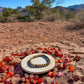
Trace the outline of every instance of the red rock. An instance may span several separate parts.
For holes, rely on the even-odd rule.
[[[49,49],[52,51],[53,49],[54,48]]]
[[[1,82],[5,82],[9,77],[10,79],[10,75],[9,74],[5,76],[1,81]]]
[[[39,77],[39,75],[34,75],[34,79],[37,80]]]
[[[21,62],[21,59],[19,58],[13,57],[13,59],[10,63],[9,61],[9,65],[11,65],[15,66]]]
[[[44,49],[40,47],[40,50],[42,50]]]
[[[38,50],[34,50],[34,53],[39,53],[39,51]]]
[[[8,62],[9,62],[13,60],[11,56],[6,56],[3,60],[3,61]]]
[[[58,58],[58,63],[62,63],[61,62]]]
[[[70,54],[68,54],[68,58],[71,58]]]
[[[69,58],[69,63],[72,62],[71,58],[70,60]]]
[[[56,71],[53,71],[52,73],[52,77],[55,77],[56,75]]]
[[[7,71],[8,65],[3,65],[5,66],[1,67],[1,72],[3,72]]]
[[[31,73],[30,78],[32,78],[33,80],[34,76],[33,73],[32,75]]]
[[[70,72],[74,72],[75,69],[73,65],[72,66],[71,64],[69,68]]]
[[[21,80],[23,82],[25,82],[26,81],[25,77],[22,77]]]
[[[0,68],[4,66],[5,64],[5,63],[1,61],[0,64]]]
[[[57,81],[55,84],[59,84]]]
[[[47,50],[47,48],[44,48],[44,50]]]
[[[63,68],[66,69],[68,65],[66,65],[68,64],[64,62],[63,64]]]
[[[59,56],[59,55],[58,51],[55,51],[55,55],[58,56]]]
[[[59,84],[56,82],[57,83],[54,82],[50,83],[53,84]]]
[[[53,81],[51,84],[55,84]]]
[[[9,77],[5,82],[4,84],[11,84],[11,79]]]
[[[34,54],[34,52],[31,53]]]
[[[10,77],[14,75],[14,72],[10,72],[9,75],[10,73]]]
[[[30,81],[32,84],[36,84],[38,82],[36,80],[32,79],[30,79]]]
[[[47,50],[43,50],[42,53],[47,53]]]
[[[24,53],[22,52],[21,51],[20,56],[24,56]]]
[[[59,53],[61,50],[59,47],[58,49]]]
[[[9,66],[7,69],[8,72],[14,72],[14,66]]]
[[[75,60],[78,61],[80,61],[81,57],[79,56],[75,56]]]
[[[55,48],[52,48],[52,50],[55,50]]]
[[[13,53],[11,53],[11,56],[15,56],[15,54]]]
[[[24,51],[23,54],[23,56],[28,56],[30,54],[26,51]]]
[[[50,72],[52,71],[48,72],[48,76],[51,77],[52,76],[52,72]]]
[[[40,47],[36,49],[42,50],[44,49]]]
[[[66,61],[65,60],[65,58],[62,58],[62,62]]]
[[[32,48],[31,51],[34,51]]]
[[[52,51],[51,50],[47,50],[47,54],[52,54]]]
[[[26,84],[31,82],[28,80],[30,79],[26,79],[25,82]]]
[[[58,72],[57,75],[59,77],[61,77],[63,74],[63,72]]]
[[[55,62],[58,63],[58,60],[56,58]]]
[[[30,77],[26,72],[25,77],[27,79]]]
[[[38,83],[42,83],[43,81],[42,77],[41,79],[40,77],[37,81]]]
[[[60,57],[63,57],[63,54],[60,54]]]

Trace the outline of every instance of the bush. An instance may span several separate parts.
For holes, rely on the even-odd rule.
[[[64,19],[63,15],[59,14],[61,13],[55,9],[56,11],[51,10],[49,11],[47,10],[42,12],[42,16],[41,21],[54,21],[63,20]]]
[[[17,21],[17,18],[20,14],[19,10],[17,9],[5,8],[6,9],[2,12],[1,16],[2,14],[1,19],[0,21],[3,22],[12,22]]]
[[[0,22],[5,22],[6,20],[6,19],[1,13],[0,15]]]
[[[13,14],[13,9],[9,8],[6,8],[2,13],[4,17],[7,17]]]
[[[7,21],[5,22],[12,22],[19,21],[17,19],[17,15],[14,14],[12,15],[8,17],[7,16]]]
[[[65,13],[65,18],[67,21],[71,19],[72,17],[73,19],[73,13],[69,11]]]
[[[76,27],[80,27],[78,28],[82,27],[80,28],[84,27],[84,10],[80,10],[82,11],[78,11],[74,16],[74,20],[73,18],[74,26]]]
[[[28,16],[18,16],[17,19],[22,22],[32,22],[33,20]]]

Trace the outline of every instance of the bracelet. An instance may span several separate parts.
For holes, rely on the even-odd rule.
[[[34,56],[34,57],[30,58],[29,63],[31,66],[31,67],[35,68],[39,68],[44,67],[50,64],[50,60],[47,56],[43,55],[36,55],[38,56]],[[36,58],[39,57],[43,57],[47,58],[47,63],[45,64],[37,64],[39,65],[35,64],[31,64],[33,63],[31,61],[35,58]]]

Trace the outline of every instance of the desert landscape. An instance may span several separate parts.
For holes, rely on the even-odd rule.
[[[0,51],[1,53],[5,53],[7,50],[11,50],[10,51],[14,48],[15,48],[19,46],[30,45],[42,43],[53,43],[57,42],[70,41],[70,42],[75,44],[81,47],[84,47],[84,29],[73,28],[73,23],[71,22],[57,22],[59,23],[55,22],[14,22],[12,23],[0,23]]]
[[[0,84],[84,84],[84,1],[82,0],[1,0],[0,3]]]
[[[84,84],[84,61],[83,63],[84,57],[84,29],[78,28],[73,28],[73,24],[72,22],[68,22],[64,21],[66,22],[18,22],[4,23],[0,23],[0,58],[2,61],[5,56],[10,56],[12,52],[13,53],[18,53],[25,52],[23,51],[34,49],[36,53],[37,52],[37,48],[42,48],[38,51],[41,52],[45,48],[53,48],[58,49],[58,48],[62,49],[62,52],[64,56],[67,56],[69,53],[72,57],[72,61],[76,56],[79,56],[81,59],[77,61],[79,62],[73,61],[67,66],[72,65],[75,67],[75,70],[72,75],[69,71],[68,73],[68,69],[67,69],[63,71],[64,75],[60,77],[57,78],[53,77],[42,76],[44,80],[45,81],[41,84]],[[11,77],[12,84],[18,84],[19,79],[20,81],[20,76],[22,72],[23,74],[24,73],[23,71],[21,72],[21,70],[19,67],[20,72],[16,73],[15,74],[13,77]],[[19,64],[21,61],[21,57],[15,56],[12,61],[15,65],[15,63]],[[0,77],[3,78],[5,75],[5,73],[0,73]],[[73,81],[72,76],[76,75],[76,78],[74,78],[78,81]],[[54,69],[56,70],[57,64],[56,65]],[[4,83],[7,84],[11,84],[9,83]],[[17,70],[17,68],[14,69]],[[11,64],[10,62],[9,65]],[[24,83],[27,84],[29,83]],[[68,83],[67,81],[68,79]],[[24,84],[23,82],[22,84]],[[31,84],[30,82],[29,84]],[[32,84],[34,84],[33,82]]]

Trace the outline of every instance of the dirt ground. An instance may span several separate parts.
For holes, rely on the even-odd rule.
[[[16,22],[12,23],[0,23],[0,52],[4,52],[8,49],[10,49],[10,50],[14,47],[21,46],[29,44],[33,44],[42,42],[43,43],[48,42],[46,43],[57,42],[66,41],[70,41],[81,46],[84,46],[84,29],[73,29],[71,26],[72,23],[68,22],[58,22],[60,23],[54,22]]]
[[[58,22],[60,23],[54,22],[15,22],[11,23],[0,23],[0,60],[2,59],[4,55],[9,54],[12,52],[15,52],[21,50],[22,48],[22,52],[23,51],[28,48],[34,48],[32,49],[39,47],[57,47],[55,48],[59,47],[63,50],[63,54],[67,54],[71,52],[72,51],[83,51],[84,53],[84,29],[74,28],[72,26],[73,23],[69,22]],[[84,75],[84,57],[83,55],[79,55],[83,58],[77,63],[76,69],[77,67],[76,71],[75,70],[74,74],[79,75],[78,73],[80,72],[82,75],[83,77]],[[61,77],[58,81],[61,83],[59,84],[68,84],[63,82],[66,82],[63,80],[66,80],[66,76]],[[14,82],[16,82],[20,79],[17,79],[18,78],[20,78],[15,76],[14,76],[14,78],[12,78],[14,84],[17,84]],[[72,84],[84,84],[83,82],[79,81],[74,83]],[[52,81],[55,79],[51,79],[45,78],[47,80],[52,80]],[[51,84],[49,83],[43,83],[46,84]],[[67,74],[67,78],[69,77]],[[83,47],[82,48],[82,49],[79,48]],[[73,63],[72,63],[73,65],[75,64]],[[79,71],[77,72],[76,72],[77,70]],[[70,84],[72,83],[67,83]],[[76,56],[75,54],[74,56]],[[81,63],[81,67],[80,65]],[[18,80],[16,81],[16,80],[16,79]],[[14,50],[15,48],[15,51]]]

